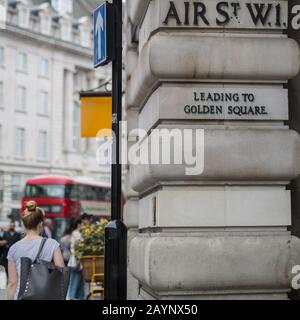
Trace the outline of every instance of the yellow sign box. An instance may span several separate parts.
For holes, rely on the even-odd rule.
[[[101,93],[81,93],[80,95],[81,123],[81,137],[85,138],[106,137],[111,137],[112,123],[112,99],[111,94]]]

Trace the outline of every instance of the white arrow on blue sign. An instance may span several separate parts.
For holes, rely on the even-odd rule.
[[[98,66],[106,64],[108,59],[107,50],[107,4],[103,2],[98,8],[94,10],[93,14],[94,36],[94,67],[98,67]]]

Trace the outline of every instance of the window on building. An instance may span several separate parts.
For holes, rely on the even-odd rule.
[[[12,200],[18,200],[22,198],[22,195],[20,195],[21,183],[21,175],[17,175],[13,174],[11,178],[11,184]]]
[[[89,77],[87,77],[86,80],[86,89],[88,90],[92,89],[92,79]]]
[[[2,144],[3,140],[3,133],[2,124],[0,124],[0,156],[4,155],[3,154],[3,142]]]
[[[18,86],[17,91],[16,112],[17,111],[25,112],[26,108],[27,92],[25,87],[21,86]]]
[[[41,33],[48,35],[50,35],[51,31],[51,20],[49,16],[45,15],[46,16],[41,16],[40,25]]]
[[[60,0],[63,2],[64,8],[64,12],[72,13],[73,9],[73,0],[63,0],[65,1]]]
[[[4,106],[4,86],[3,82],[0,82],[0,108],[3,108]]]
[[[63,40],[67,41],[71,41],[72,31],[71,23],[65,22],[63,22],[61,26],[61,36]]]
[[[16,158],[24,158],[25,154],[25,129],[23,128],[16,128],[15,145],[15,154]]]
[[[13,174],[11,177],[11,184],[12,200],[17,201],[21,200],[22,196],[23,198],[26,182],[28,179],[32,178],[32,175],[24,174]]]
[[[3,173],[0,173],[0,202],[3,202],[4,186],[4,180]]]
[[[4,52],[5,52],[3,47],[0,47],[0,66],[4,66],[5,61]]]
[[[79,74],[80,73],[76,72],[73,74],[73,77],[74,87],[76,91],[79,87]]]
[[[25,53],[18,53],[17,66],[18,71],[26,72],[27,70],[27,54]]]
[[[28,28],[29,24],[29,9],[24,7],[20,7],[22,8],[19,8],[19,26],[23,28]]]
[[[51,3],[53,8],[58,11],[59,5],[59,0],[52,0]]]
[[[75,91],[87,90],[88,88],[87,78],[86,73],[81,70],[74,73],[74,87]]]
[[[89,47],[90,45],[90,30],[87,28],[85,27],[81,29],[80,32],[81,43],[80,44],[85,47]]]
[[[40,91],[39,96],[39,102],[38,113],[42,115],[46,115],[48,114],[49,96],[48,92],[46,91]]]
[[[73,118],[72,137],[73,137],[72,142],[72,146],[74,150],[78,150],[79,146],[80,130],[80,106],[78,102],[74,102]]]
[[[42,130],[40,130],[38,134],[38,147],[37,158],[39,161],[43,161],[47,160],[47,132]]]
[[[73,11],[73,0],[52,0],[52,7],[61,14],[68,13],[72,13]]]
[[[49,74],[49,60],[45,58],[41,58],[40,63],[39,70],[39,74],[42,76],[47,77]]]
[[[5,26],[7,19],[6,20],[7,12],[7,1],[5,0],[0,0],[0,28],[5,28]]]

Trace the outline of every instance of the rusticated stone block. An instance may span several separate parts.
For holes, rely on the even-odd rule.
[[[124,207],[124,223],[126,224],[127,228],[138,228],[138,217],[139,203],[138,199],[130,198],[130,199],[126,201],[126,203]]]
[[[259,127],[243,128],[217,126],[213,128],[209,127],[201,126],[198,128],[204,128],[204,147],[196,142],[195,137],[189,146],[184,149],[184,142],[181,149],[177,149],[174,143],[168,143],[168,140],[160,139],[160,146],[156,146],[155,151],[166,152],[166,148],[170,148],[170,159],[172,160],[174,154],[182,153],[182,164],[175,164],[170,161],[171,164],[151,164],[151,138],[149,141],[149,164],[141,164],[132,166],[130,171],[132,187],[134,190],[141,193],[154,186],[166,184],[178,184],[178,181],[203,184],[205,181],[223,184],[227,184],[228,182],[262,184],[287,183],[298,176],[300,171],[299,157],[300,153],[300,138],[297,132],[283,128],[263,128]],[[187,165],[184,161],[186,153],[196,155],[194,166]],[[197,172],[196,168],[203,169],[199,174],[191,175],[187,175],[187,168],[194,168]],[[179,136],[183,137],[183,128],[175,128]],[[174,126],[167,129],[174,129]]]
[[[294,77],[299,72],[299,46],[293,39],[270,37],[251,37],[225,34],[218,36],[195,33],[190,35],[158,33],[148,41],[140,55],[137,68],[133,73],[127,89],[127,103],[133,107],[141,107],[152,92],[159,81],[171,79],[175,81],[195,81],[199,80],[216,81],[230,80],[234,82],[246,81],[251,82],[270,82],[279,81],[283,82]]]
[[[137,209],[139,212],[139,228],[169,228],[220,227],[240,227],[289,226],[291,223],[291,205],[290,192],[279,186],[267,187],[248,186],[240,187],[203,186],[199,187],[184,186],[180,187],[172,187],[168,186],[158,190],[140,200]],[[133,212],[133,209],[127,210],[132,207],[131,203],[125,211]]]
[[[286,232],[261,233],[251,232],[229,232],[221,234],[202,233],[196,236],[191,233],[186,234],[168,235],[159,234],[150,236],[140,235],[131,241],[130,254],[130,270],[143,286],[148,287],[158,295],[182,295],[191,293],[195,295],[221,293],[263,293],[290,292],[293,276],[292,271],[293,266],[300,264],[300,239],[291,236]]]

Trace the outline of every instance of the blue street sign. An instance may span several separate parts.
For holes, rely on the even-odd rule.
[[[94,10],[93,14],[94,46],[94,67],[98,67],[99,66],[104,65],[110,61],[108,61],[108,57],[107,50],[108,52],[107,43],[107,3],[102,3],[98,8]]]

